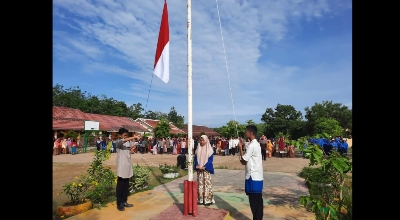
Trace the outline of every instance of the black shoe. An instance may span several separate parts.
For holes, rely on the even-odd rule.
[[[125,209],[123,205],[123,203],[119,205],[118,204],[117,209],[120,211],[124,211]]]
[[[133,207],[133,204],[129,204],[126,202],[125,202],[121,204],[121,206],[126,207]]]
[[[206,203],[208,204],[204,204],[204,206],[210,206],[212,204],[210,203]]]

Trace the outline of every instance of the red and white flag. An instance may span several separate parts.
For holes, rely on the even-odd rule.
[[[154,68],[153,73],[166,83],[169,81],[169,30],[168,15],[167,4],[165,0],[162,16],[159,35],[155,57]]]

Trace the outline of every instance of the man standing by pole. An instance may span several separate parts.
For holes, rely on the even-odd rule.
[[[240,161],[242,165],[245,165],[245,191],[248,196],[251,210],[253,215],[253,220],[262,220],[263,216],[263,200],[262,196],[263,182],[263,171],[261,149],[260,145],[256,139],[257,129],[256,125],[248,125],[246,128],[246,138],[251,139],[245,154],[243,154],[243,142],[241,138],[238,145],[240,156]]]
[[[133,171],[130,151],[131,145],[129,141],[133,140],[136,138],[140,138],[140,136],[135,135],[132,137],[128,137],[129,131],[124,128],[120,128],[118,132],[120,138],[116,141],[117,155],[117,159],[116,163],[117,167],[117,177],[118,175],[116,188],[117,206],[118,211],[124,211],[126,207],[131,207],[134,205],[127,203],[129,191],[129,180],[133,175]]]

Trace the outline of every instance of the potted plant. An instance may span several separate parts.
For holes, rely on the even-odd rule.
[[[58,207],[56,211],[57,215],[61,216],[68,217],[88,211],[92,206],[92,202],[86,198],[86,192],[91,185],[88,180],[88,176],[84,175],[79,176],[81,177],[75,177],[76,180],[70,183],[68,183],[63,186],[63,191],[67,196],[69,200],[63,205]]]
[[[166,163],[163,165],[159,165],[159,168],[162,173],[164,178],[175,178],[179,176],[179,173],[180,167],[176,165],[167,165]]]

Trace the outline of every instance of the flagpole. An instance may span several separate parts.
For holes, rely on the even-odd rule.
[[[188,58],[187,62],[188,82],[188,152],[188,181],[193,181],[193,145],[192,141],[193,137],[192,132],[192,42],[191,25],[192,27],[191,20],[191,0],[187,0],[187,30],[188,28],[187,37],[187,52]]]

